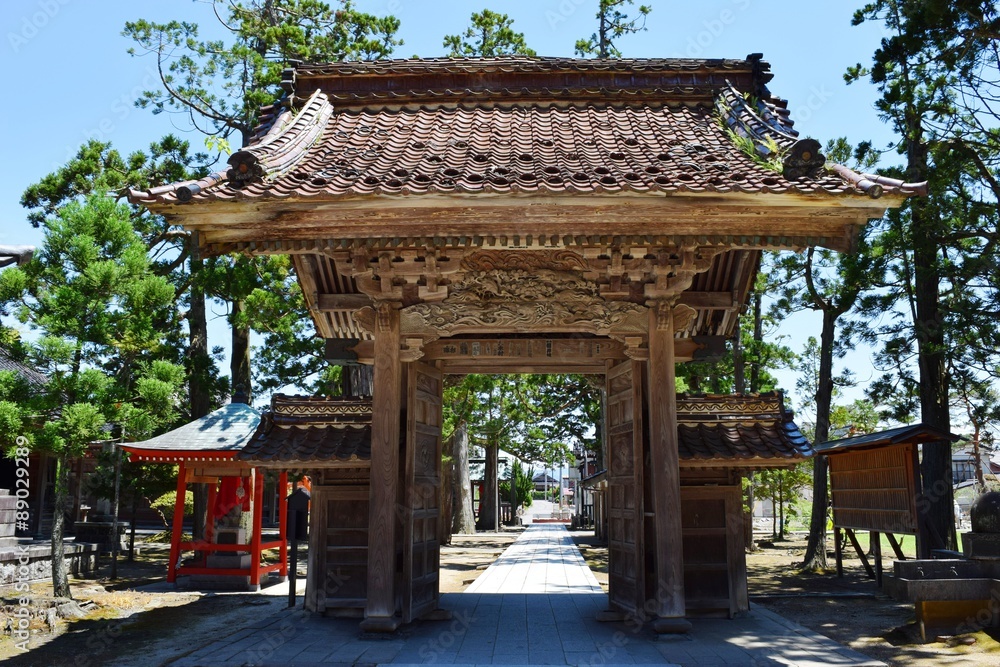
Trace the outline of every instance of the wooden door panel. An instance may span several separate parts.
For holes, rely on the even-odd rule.
[[[402,607],[403,621],[407,623],[420,616],[437,608],[439,597],[439,542],[441,463],[441,408],[442,376],[439,370],[426,364],[410,363],[407,371],[405,464],[404,481]]]
[[[743,539],[742,516],[742,495],[738,486],[681,487],[685,600],[688,609],[696,612],[732,615],[749,609],[746,586],[746,569]]]
[[[627,361],[611,368],[607,374],[607,412],[606,419],[609,464],[607,501],[609,557],[609,605],[626,613],[639,613],[643,607],[644,587],[643,510],[642,405],[642,363]]]

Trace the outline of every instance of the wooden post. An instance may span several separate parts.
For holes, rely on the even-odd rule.
[[[184,504],[186,488],[185,475],[186,475],[185,464],[181,461],[178,468],[178,478],[175,502],[175,507],[172,530],[170,557],[168,563],[167,582],[175,583],[179,556],[184,512]]]
[[[872,546],[874,563],[875,575],[877,585],[880,589],[882,586],[883,576],[882,558],[880,532],[870,532],[870,538]]]
[[[691,624],[685,619],[680,482],[679,466],[673,325],[673,303],[667,299],[653,302],[649,310],[649,359],[648,363],[650,463],[656,546],[656,606],[658,618],[652,623],[657,633],[683,633],[691,630]]]
[[[287,483],[288,475],[287,471],[282,471],[279,476],[278,487],[278,500],[277,504],[279,517],[279,539],[281,543],[280,550],[280,561],[281,567],[278,574],[284,579],[288,573],[288,545],[286,537],[287,529]]]
[[[250,590],[259,590],[260,580],[261,538],[263,506],[263,475],[255,467],[250,475],[253,483],[252,525],[250,576]]]
[[[400,356],[400,316],[397,303],[383,302],[376,306],[372,416],[368,568],[366,610],[360,629],[369,632],[393,632],[401,622],[396,615],[395,577],[396,573],[396,512],[399,477],[400,420],[402,381],[402,370]]]

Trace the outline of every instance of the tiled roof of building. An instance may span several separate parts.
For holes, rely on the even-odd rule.
[[[26,364],[14,358],[6,348],[0,346],[0,371],[8,371],[13,373],[25,381],[32,390],[41,390],[48,381],[48,377]]]
[[[124,445],[124,449],[146,459],[149,451],[176,453],[178,458],[183,458],[187,455],[204,455],[210,452],[230,455],[242,449],[256,430],[260,420],[260,413],[247,404],[238,402],[228,404],[203,417],[148,440]]]
[[[297,463],[319,464],[340,461],[370,461],[371,423],[371,404],[369,399],[319,398],[277,395],[272,398],[271,410],[265,413],[257,430],[236,458],[250,463],[277,466],[293,466]]]
[[[696,397],[680,396],[677,403],[678,419],[679,455],[681,462],[690,465],[713,461],[724,462],[728,465],[741,465],[759,466],[792,464],[810,458],[815,452],[792,420],[792,415],[785,411],[781,393],[757,395],[709,396]]]
[[[784,409],[781,394],[773,393],[760,395],[678,397],[679,451],[682,464],[697,466],[711,461],[750,466],[788,465],[813,456],[812,448]],[[278,395],[274,397],[271,411],[265,413],[256,432],[237,456],[239,460],[274,466],[289,466],[339,461],[370,461],[371,409],[370,399],[291,397]],[[533,481],[543,479],[540,472]]]
[[[836,165],[827,171],[817,141],[798,139],[783,100],[770,96],[764,84],[771,77],[758,55],[742,60],[665,59],[605,61],[548,58],[434,59],[300,66],[286,76],[289,95],[280,103],[263,110],[262,123],[250,145],[230,156],[230,169],[200,179],[130,193],[130,201],[149,205],[208,200],[331,199],[372,196],[504,194],[529,195],[723,193],[792,193],[829,196],[913,194],[925,186],[856,173]]]
[[[961,437],[921,423],[917,423],[876,432],[868,434],[824,442],[815,446],[817,454],[829,455],[844,451],[897,444],[910,442],[921,443],[945,440],[953,442],[961,439]]]

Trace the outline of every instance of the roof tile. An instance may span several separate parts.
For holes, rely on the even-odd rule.
[[[296,88],[311,93],[305,98],[290,97],[298,112],[269,107],[251,145],[232,155],[229,170],[192,182],[130,193],[133,203],[157,204],[212,200],[284,198],[399,197],[430,194],[657,195],[680,193],[795,193],[845,196],[913,191],[910,185],[842,171],[824,172],[817,142],[798,140],[783,101],[765,96],[766,66],[755,57],[744,60],[643,60],[597,61],[528,58],[390,61],[303,66],[295,72]],[[777,173],[737,147],[730,135],[750,139],[761,157],[771,156],[774,146],[797,157],[798,169]],[[505,88],[499,82],[555,81],[563,72],[579,72],[580,76],[568,76],[565,90]],[[422,84],[443,86],[439,96],[422,89],[396,88],[417,75]],[[456,91],[446,88],[456,72],[468,77],[472,87]],[[741,71],[742,90],[727,81]],[[653,89],[636,83],[649,79]]]

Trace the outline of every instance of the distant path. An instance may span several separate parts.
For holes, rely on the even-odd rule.
[[[563,525],[557,524],[533,524],[526,529],[517,540],[501,554],[494,563],[467,588],[463,593],[500,594],[577,593],[603,593],[602,589]]]

